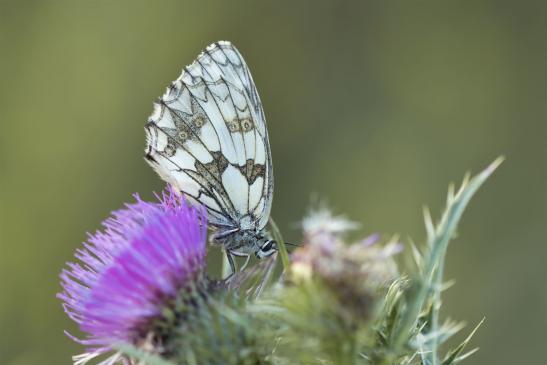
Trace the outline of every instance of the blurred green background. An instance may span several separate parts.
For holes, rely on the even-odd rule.
[[[74,329],[54,295],[59,291],[58,273],[88,232],[97,229],[102,219],[138,192],[147,197],[164,186],[142,159],[144,146],[143,124],[152,110],[152,102],[206,44],[225,38],[237,44],[253,72],[267,115],[274,161],[276,187],[273,214],[290,242],[300,239],[296,223],[302,218],[314,193],[327,199],[335,210],[363,222],[363,232],[401,233],[403,238],[423,239],[422,206],[427,203],[437,215],[443,205],[447,185],[469,170],[476,172],[502,153],[508,159],[472,202],[460,228],[460,235],[450,248],[446,275],[458,283],[446,293],[444,313],[473,325],[486,315],[486,323],[472,342],[482,348],[467,364],[537,364],[545,362],[547,315],[546,257],[547,158],[547,3],[543,1],[464,1],[442,2],[402,1],[287,1],[265,2],[239,1],[4,1],[0,2],[0,195],[0,363],[6,365],[65,364],[82,349],[63,335],[63,329]]]

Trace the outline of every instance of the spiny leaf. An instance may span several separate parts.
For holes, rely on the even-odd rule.
[[[418,281],[414,283],[414,288],[410,291],[408,296],[409,304],[393,342],[395,351],[399,351],[408,340],[413,332],[416,321],[423,307],[431,293],[433,283],[442,280],[442,275],[436,276],[437,270],[443,263],[448,243],[452,238],[463,213],[470,200],[479,188],[501,163],[504,158],[498,158],[484,170],[471,179],[466,176],[462,185],[456,194],[449,192],[447,201],[449,203],[445,210],[440,222],[434,230],[435,233],[432,239],[430,250],[424,260],[424,266],[423,275]],[[426,225],[430,225],[431,220],[426,216]],[[427,227],[429,233],[432,227]],[[436,327],[431,330],[436,331]],[[432,357],[437,356],[434,353]]]
[[[485,319],[483,318],[467,337],[461,344],[447,354],[446,358],[443,360],[442,365],[450,365],[454,364],[458,362],[458,357],[464,349],[478,329],[481,326]],[[463,356],[460,360],[470,355],[469,353]],[[475,351],[473,349],[471,353]]]
[[[423,266],[423,257],[421,253],[414,243],[412,241],[410,245],[411,247],[412,254],[414,261],[414,262],[418,271],[420,271]],[[421,271],[420,274],[422,274]]]
[[[459,356],[455,359],[454,364],[456,364],[466,359],[478,351],[480,349],[477,347],[467,352],[462,355]]]
[[[432,245],[434,237],[435,237],[435,227],[430,211],[428,207],[424,207],[423,210],[424,222],[426,231],[427,239],[429,245]]]

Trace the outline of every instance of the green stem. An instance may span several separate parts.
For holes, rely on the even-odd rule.
[[[288,270],[289,266],[289,257],[285,242],[276,224],[272,218],[270,217],[269,221],[274,239],[277,243],[278,251],[280,255],[284,270]]]
[[[435,278],[433,282],[434,288],[434,295],[432,307],[431,322],[431,333],[439,333],[439,315],[441,304],[441,287],[443,283],[444,268],[446,253],[444,253],[441,258],[435,274]],[[434,336],[432,340],[431,346],[430,359],[432,365],[437,365],[439,361],[438,350],[438,336]]]
[[[222,272],[221,277],[224,279],[233,274],[228,260],[227,253],[228,252],[223,251],[222,260]]]

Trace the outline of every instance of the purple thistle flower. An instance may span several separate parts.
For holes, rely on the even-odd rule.
[[[180,195],[170,189],[158,197],[159,203],[143,202],[136,193],[136,203],[126,204],[126,208],[114,212],[103,224],[104,230],[91,235],[75,255],[79,262],[70,264],[61,273],[63,291],[58,295],[68,316],[79,324],[80,329],[88,335],[86,339],[76,341],[89,347],[91,358],[111,350],[114,345],[142,340],[143,330],[142,326],[161,315],[163,309],[177,297],[181,290],[198,286],[204,275],[206,243],[206,217],[204,209],[189,207]]]

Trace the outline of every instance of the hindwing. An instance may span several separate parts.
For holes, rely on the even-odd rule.
[[[273,170],[267,129],[263,109],[249,69],[237,49],[230,42],[217,42],[206,48],[191,65],[185,67],[179,78],[172,83],[165,93],[154,105],[154,111],[145,126],[147,137],[146,159],[164,180],[183,193],[192,201],[202,203],[208,210],[210,223],[219,227],[252,228],[262,229],[268,221],[273,194]]]

